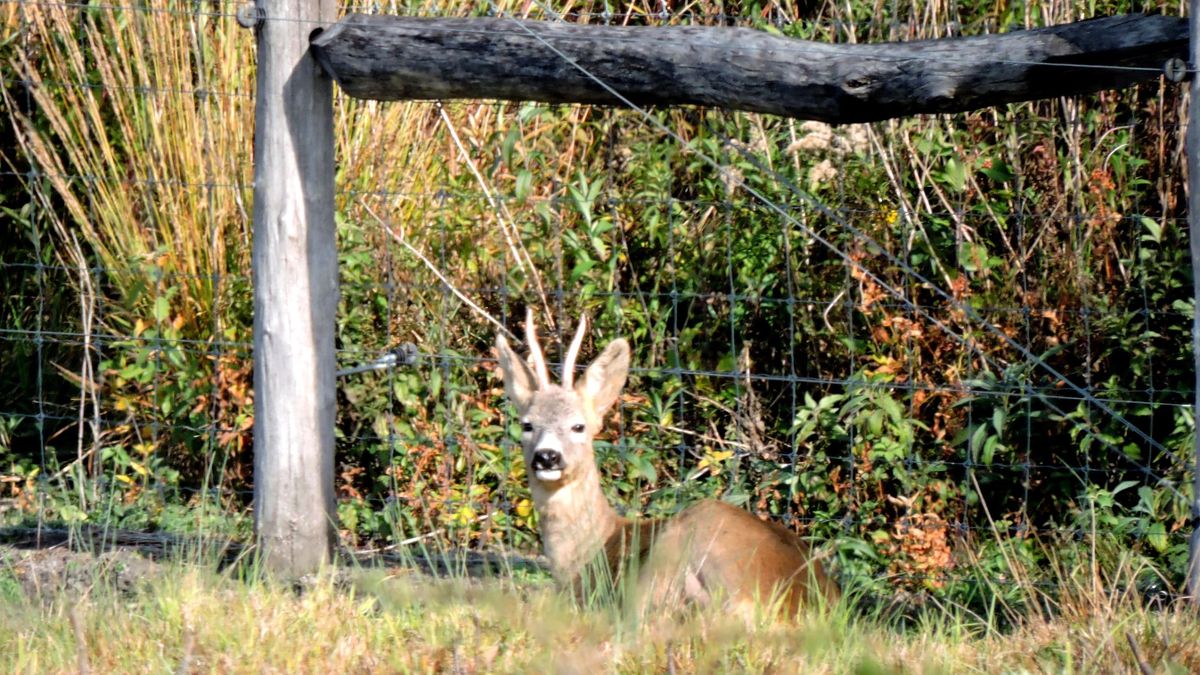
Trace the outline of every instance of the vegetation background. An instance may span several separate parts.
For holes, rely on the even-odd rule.
[[[1074,574],[1124,569],[1138,589],[1179,589],[1185,562],[1192,434],[1191,278],[1186,244],[1181,87],[1164,81],[1095,96],[845,127],[706,109],[630,110],[485,102],[364,103],[336,95],[341,308],[337,317],[340,367],[352,368],[410,341],[421,354],[415,367],[351,375],[339,379],[337,471],[341,535],[347,546],[440,546],[535,551],[537,525],[491,352],[495,329],[484,312],[515,330],[526,306],[534,307],[552,344],[585,312],[596,325],[585,355],[620,334],[635,347],[635,372],[598,451],[611,498],[630,514],[661,515],[703,496],[717,496],[784,522],[823,543],[842,578],[870,593],[979,608],[1029,603],[1028,584],[1060,585]],[[250,266],[254,81],[253,33],[237,27],[233,3],[76,4],[0,3],[0,303],[0,519],[9,524],[95,524],[131,530],[248,534],[253,419]],[[806,39],[857,42],[973,35],[1139,10],[1183,14],[1183,5],[1157,2],[747,2],[521,4],[486,2],[350,4],[348,10],[421,15],[514,14],[591,23],[745,25]],[[1117,413],[1104,412],[1001,338],[1020,343]]]

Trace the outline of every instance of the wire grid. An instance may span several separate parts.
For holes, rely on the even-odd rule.
[[[873,148],[835,155],[834,175],[814,190],[771,166],[771,148],[755,148],[754,125],[796,135],[796,124],[736,113],[594,109],[586,120],[607,143],[583,173],[561,180],[572,159],[543,151],[530,194],[519,195],[499,168],[497,146],[513,127],[524,144],[532,119],[557,123],[574,113],[555,106],[405,104],[405,114],[431,124],[427,143],[460,165],[420,188],[368,158],[347,160],[362,174],[337,186],[343,225],[343,298],[366,298],[381,308],[357,324],[349,304],[340,318],[339,368],[362,366],[408,341],[418,344],[415,366],[346,374],[339,388],[339,506],[348,543],[492,546],[530,550],[536,545],[517,448],[488,352],[495,329],[459,299],[466,296],[514,331],[526,305],[537,306],[552,357],[581,310],[594,315],[593,353],[618,334],[645,338],[620,413],[598,444],[599,458],[622,510],[665,515],[700,495],[721,495],[827,540],[879,531],[903,544],[905,531],[923,528],[973,537],[973,531],[1087,533],[1077,525],[1038,515],[1073,492],[1082,497],[1129,479],[1167,494],[1170,514],[1183,514],[1188,440],[1176,432],[1191,403],[1191,379],[1165,377],[1153,367],[1126,383],[1098,382],[1092,330],[1128,314],[1145,325],[1139,342],[1153,355],[1185,354],[1191,311],[1173,296],[1152,298],[1142,247],[1157,242],[1135,237],[1139,304],[1114,306],[1091,298],[1093,260],[1082,245],[1073,250],[1077,302],[1025,303],[1053,260],[1030,229],[1056,224],[1070,240],[1097,226],[1141,228],[1145,218],[1182,231],[1178,211],[1139,203],[1137,216],[1041,209],[1032,198],[1018,198],[1016,211],[1000,219],[944,204],[842,208],[859,188],[847,177],[886,158],[878,124]],[[250,195],[249,169],[228,176],[209,162],[230,101],[253,101],[251,92],[206,80],[214,24],[232,32],[233,6],[207,3],[154,8],[23,2],[19,14],[47,9],[169,15],[192,33],[198,75],[192,87],[136,86],[136,96],[193,98],[201,112],[205,161],[200,181],[119,166],[108,173],[60,173],[25,155],[2,175],[27,189],[33,259],[0,262],[36,310],[0,330],[13,366],[32,367],[33,398],[6,400],[0,414],[13,429],[13,456],[36,456],[37,471],[10,471],[10,505],[33,493],[36,519],[136,523],[121,507],[151,490],[182,503],[237,512],[252,495],[245,469],[249,429],[228,400],[230,381],[217,365],[249,363],[247,335],[228,338],[223,311],[211,311],[208,333],[162,336],[173,313],[154,314],[157,331],[104,320],[113,302],[99,293],[87,331],[68,312],[49,313],[57,289],[104,289],[112,276],[143,276],[156,310],[176,285],[203,278],[220,308],[247,302],[248,268],[186,274],[131,259],[127,268],[71,264],[46,252],[54,179],[71,180],[94,216],[97,189],[195,191],[213,223],[219,192]],[[873,480],[872,444],[889,439],[865,424],[882,397],[900,401],[910,419],[921,421],[924,401],[954,398],[958,431],[985,428],[999,407],[1025,426],[1006,458],[983,461],[969,439],[936,438],[937,429],[908,436],[899,461],[908,473],[927,471],[953,495],[945,512],[910,501],[895,473],[882,482],[893,501],[862,496],[853,486]],[[1023,298],[966,305],[977,317],[963,319],[962,290],[911,274],[906,244],[940,223],[960,238],[985,231],[992,221],[1014,226],[1020,260],[1047,259],[1016,270]],[[885,376],[867,348],[877,331],[907,327],[946,334],[937,354],[907,347]],[[861,414],[843,415],[836,439],[802,437],[802,412],[827,395],[860,397]],[[180,376],[171,359],[208,363],[195,380],[204,408],[183,423],[160,408]],[[652,189],[629,194],[630,149],[661,145],[672,170]],[[140,355],[152,410],[121,408],[119,354]],[[588,245],[627,256],[611,289],[575,272]],[[763,232],[777,234],[784,279],[764,292],[753,287]],[[1046,357],[1066,378],[1038,370],[1037,357],[1057,348],[1047,324],[1073,325],[1082,335],[1069,354]],[[669,13],[637,16],[644,23],[763,24],[723,13]],[[580,192],[598,178],[592,216],[615,226],[580,243]],[[499,119],[492,136],[453,142],[447,130],[472,122],[472,111]],[[631,228],[649,218],[664,231],[658,249],[637,251]],[[1094,439],[1075,463],[1035,440],[1052,428],[1058,444]],[[801,481],[832,473],[836,505],[822,507]],[[363,123],[376,105],[338,100],[342,124]],[[867,240],[853,224],[886,222],[893,226],[893,241]],[[409,250],[384,234],[362,207],[370,206],[417,248]],[[959,372],[939,380],[923,376],[929,358],[946,359]],[[524,265],[504,251],[497,225],[527,247]],[[1063,136],[1085,132],[1080,108],[1066,104]],[[71,485],[76,510],[45,503],[56,487]],[[983,330],[983,324],[1013,328],[1024,353]],[[913,24],[899,19],[864,22],[873,36]],[[1118,448],[1110,438],[1129,418],[1138,433]],[[99,364],[115,365],[76,381],[74,363]],[[102,83],[41,81],[40,86],[102,90]],[[36,111],[29,80],[20,81],[24,112]],[[573,18],[620,22],[622,14],[580,12]],[[831,20],[824,28],[843,35],[864,24]],[[189,455],[170,452],[182,436],[203,450]],[[687,177],[721,184],[701,196]],[[763,483],[791,493],[755,492]],[[505,14],[493,5],[469,13]],[[716,164],[697,168],[696,155]]]

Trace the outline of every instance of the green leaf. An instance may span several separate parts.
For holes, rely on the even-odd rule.
[[[997,408],[993,411],[992,422],[993,427],[998,434],[1002,434],[1004,430],[1004,426],[1006,421],[1006,412],[1001,408]]]
[[[983,449],[981,455],[981,462],[986,465],[991,465],[995,454],[996,450],[1002,447],[997,436],[989,436],[983,445]]]
[[[730,491],[722,496],[722,501],[738,506],[740,506],[748,502],[750,498],[749,494],[742,492],[736,492]]]
[[[182,369],[186,367],[186,360],[183,352],[176,348],[170,348],[165,350],[166,357],[169,362],[176,367]]]
[[[596,265],[596,261],[593,260],[584,253],[580,253],[573,268],[571,273],[572,279],[576,281],[584,278],[591,269]]]
[[[1139,504],[1135,509],[1146,513],[1152,517],[1156,517],[1156,510],[1155,505],[1154,492],[1152,488],[1146,485],[1143,485],[1138,488]]]
[[[971,437],[969,448],[971,456],[978,460],[981,449],[987,436],[987,427],[980,423],[976,428]]]
[[[514,195],[518,203],[524,203],[531,192],[533,179],[532,173],[526,170],[522,170],[518,172],[514,188]]]
[[[1139,485],[1139,481],[1127,480],[1118,484],[1111,492],[1112,495],[1116,495],[1125,490],[1135,486]]]
[[[501,156],[505,164],[511,165],[513,152],[516,142],[521,138],[521,129],[518,125],[514,125],[509,130],[502,144],[501,152]]]
[[[823,396],[817,404],[817,408],[821,410],[826,410],[831,409],[845,398],[843,394],[828,394],[830,395]]]
[[[873,435],[878,436],[882,434],[883,415],[881,411],[876,410],[867,417],[867,425],[869,430]]]
[[[160,323],[166,320],[170,312],[170,307],[168,299],[164,296],[158,296],[155,301],[153,311],[153,315],[156,321]]]
[[[648,482],[654,484],[657,480],[657,472],[652,462],[648,459],[642,456],[636,456],[630,459],[635,466],[634,475],[642,477]]]
[[[429,378],[430,395],[432,398],[436,398],[441,394],[442,376],[439,370],[434,369]]]
[[[989,251],[985,246],[979,243],[969,242],[964,242],[959,252],[959,261],[963,268],[970,272],[976,272],[986,268],[989,260]]]
[[[1139,218],[1141,225],[1147,230],[1148,235],[1143,236],[1143,240],[1147,240],[1156,243],[1161,243],[1162,237],[1162,229],[1160,224],[1156,221],[1146,216],[1142,216]]]
[[[995,182],[1006,182],[1010,180],[1014,177],[1014,173],[1007,163],[1000,159],[993,159],[989,166],[980,167],[980,172]]]
[[[601,237],[593,236],[590,239],[590,243],[597,254],[602,261],[608,259],[609,254],[607,245]]]
[[[889,417],[894,423],[900,423],[903,417],[903,413],[899,403],[889,395],[883,394],[877,398],[879,406]]]
[[[956,191],[961,191],[965,188],[966,178],[966,169],[964,164],[957,159],[952,157],[947,160],[945,170],[943,174],[945,181],[950,188]]]
[[[1165,552],[1168,546],[1168,539],[1165,526],[1162,522],[1154,522],[1147,531],[1147,539],[1153,548],[1160,553]]]

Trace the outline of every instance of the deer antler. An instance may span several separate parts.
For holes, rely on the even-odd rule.
[[[562,371],[561,378],[563,387],[569,389],[573,386],[573,380],[576,360],[586,331],[587,321],[586,315],[581,315],[574,337],[566,354],[562,367]]]
[[[526,340],[529,351],[529,364],[538,380],[538,388],[546,388],[550,384],[548,372],[544,356],[537,338],[536,327],[534,321],[534,314],[532,308],[527,308],[525,327],[526,331]]]

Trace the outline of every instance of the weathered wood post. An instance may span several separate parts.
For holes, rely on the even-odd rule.
[[[259,0],[251,12],[257,31],[257,58],[253,228],[255,443],[254,506],[256,533],[268,570],[287,578],[311,572],[329,559],[333,544],[335,511],[333,473],[335,394],[335,320],[338,290],[334,211],[334,160],[332,84],[309,53],[310,33],[337,20],[335,0]]]
[[[1186,139],[1188,178],[1188,222],[1195,302],[1200,305],[1200,79],[1194,71],[1200,59],[1200,0],[1191,0],[1189,13],[1190,37],[1188,67],[1193,71],[1189,84],[1190,95]],[[1195,438],[1195,456],[1191,512],[1192,520],[1187,577],[1187,593],[1193,606],[1200,606],[1200,429]],[[1200,311],[1194,311],[1193,352],[1196,377],[1194,420],[1200,421]]]

